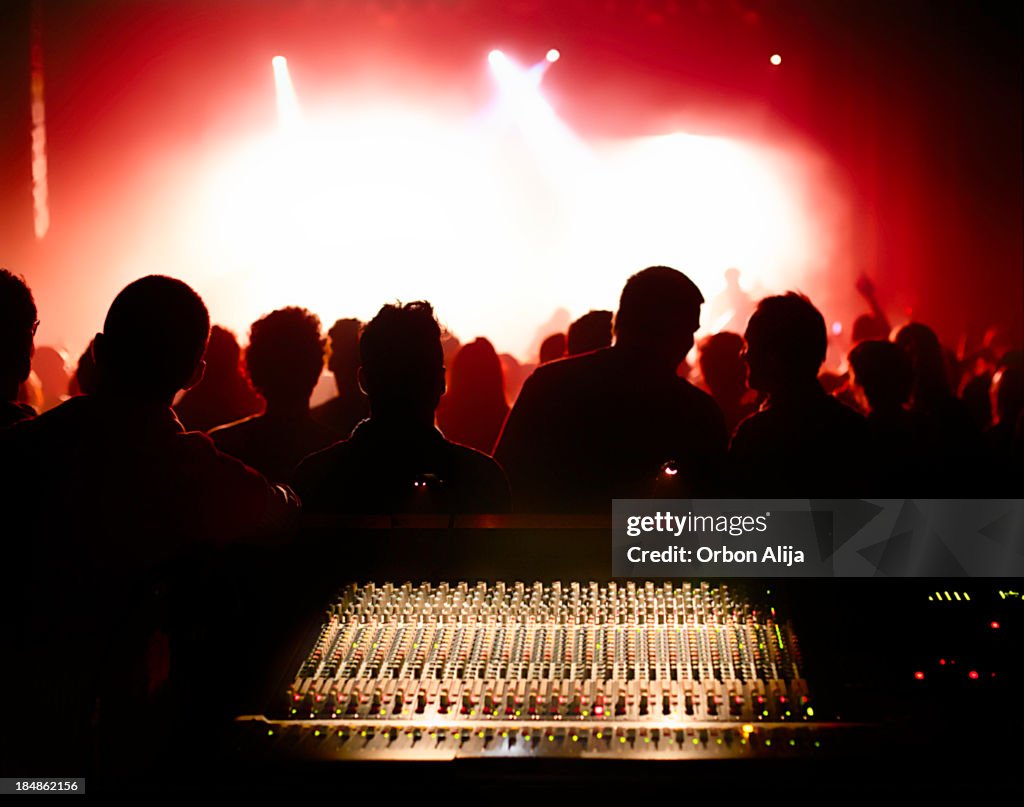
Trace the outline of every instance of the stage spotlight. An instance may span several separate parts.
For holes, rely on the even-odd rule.
[[[488,61],[492,66],[496,67],[502,64],[506,61],[506,58],[502,51],[498,49],[493,49],[488,55]]]
[[[777,54],[773,54],[770,58],[770,63],[776,66],[780,65],[782,61],[781,55]]]
[[[300,117],[298,102],[291,79],[286,57],[278,55],[272,58],[272,64],[274,75],[279,122],[282,128],[288,130],[293,130],[297,127]]]
[[[560,56],[559,50],[552,48],[547,52],[546,56],[547,62],[553,63],[559,60]]]

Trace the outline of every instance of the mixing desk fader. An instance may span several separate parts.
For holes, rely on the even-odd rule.
[[[439,759],[522,756],[656,758],[730,757],[814,753],[829,743],[835,724],[820,721],[802,672],[798,642],[789,624],[724,584],[603,584],[423,584],[350,586],[329,609],[321,630],[282,699],[280,715],[239,718],[268,742],[306,757],[350,759]]]

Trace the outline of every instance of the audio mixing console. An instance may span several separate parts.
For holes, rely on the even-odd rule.
[[[839,725],[821,720],[802,674],[799,646],[791,626],[770,607],[753,602],[736,587],[680,583],[421,584],[349,586],[329,609],[317,637],[280,701],[278,714],[241,717],[240,722],[278,748],[305,758],[418,760],[474,757],[725,758],[815,754],[831,742]]]

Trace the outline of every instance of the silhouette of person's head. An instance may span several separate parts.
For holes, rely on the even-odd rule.
[[[539,356],[540,364],[542,364],[559,359],[564,358],[566,354],[566,336],[562,333],[556,333],[550,335],[544,339],[540,347]]]
[[[24,280],[6,269],[0,268],[0,396],[4,400],[13,401],[17,396],[19,386],[30,376],[35,331],[38,324],[36,306],[30,290]]]
[[[369,398],[372,417],[433,423],[434,412],[445,389],[445,371],[440,329],[429,302],[419,301],[401,305],[385,305],[364,328],[360,338],[361,366],[359,372],[360,385]]]
[[[640,349],[652,355],[663,358],[673,371],[694,345],[693,335],[699,326],[700,309],[704,299],[696,285],[680,271],[664,266],[655,266],[644,269],[630,277],[623,289],[614,322],[616,345]]]
[[[734,267],[731,267],[725,270],[724,276],[728,290],[734,290],[739,288],[739,281],[740,273],[738,269]]]
[[[99,377],[99,390],[142,400],[170,402],[178,390],[192,386],[201,379],[204,367],[203,357],[210,330],[208,311],[199,295],[184,282],[169,277],[153,275],[141,278],[128,285],[118,294],[107,313],[102,332],[96,335],[94,342],[94,356]]]
[[[97,386],[97,374],[93,354],[94,340],[91,340],[79,358],[69,386],[69,395],[88,395],[95,394]]]
[[[339,390],[355,383],[359,364],[359,333],[362,325],[359,320],[351,318],[344,318],[336,321],[329,331],[330,347],[328,366],[329,371],[334,375]]]
[[[322,372],[326,342],[321,336],[319,318],[304,308],[288,307],[273,312],[256,321],[251,327],[249,342],[245,357],[248,374],[253,386],[267,402],[269,408],[284,405],[306,405]]]
[[[936,397],[948,397],[952,394],[948,376],[943,349],[936,334],[927,326],[920,323],[909,323],[899,329],[895,337],[895,344],[901,348],[910,359],[913,373],[912,399],[915,405]]]
[[[769,395],[814,383],[827,350],[827,333],[823,317],[807,297],[790,291],[784,295],[764,298],[758,304],[748,323],[745,336],[747,347],[746,356],[749,369],[748,382],[751,387]]]
[[[613,315],[611,311],[601,310],[592,310],[575,321],[569,327],[567,335],[567,353],[571,356],[593,351],[607,347],[611,344]]]
[[[855,318],[851,332],[851,341],[855,345],[868,340],[877,341],[885,341],[888,337],[886,323],[878,317],[871,314],[861,314]]]
[[[448,394],[479,402],[505,402],[504,375],[501,362],[490,341],[485,338],[478,338],[462,347],[453,360],[450,375],[450,389]]]
[[[222,382],[238,375],[241,370],[241,350],[235,335],[230,331],[218,325],[213,325],[210,331],[208,345],[204,355],[206,365],[205,378],[206,382]]]
[[[871,412],[890,412],[900,409],[909,399],[912,386],[912,371],[909,359],[899,347],[889,341],[867,340],[859,343],[850,352],[848,358],[855,385],[860,388]]]
[[[702,376],[708,389],[717,400],[740,398],[747,390],[747,367],[743,359],[744,340],[739,334],[724,331],[707,337],[700,344],[698,360]]]

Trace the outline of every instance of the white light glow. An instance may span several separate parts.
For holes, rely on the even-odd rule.
[[[166,175],[144,177],[144,186],[164,188],[131,236],[118,242],[117,270],[94,296],[103,302],[129,279],[155,271],[179,275],[203,294],[214,320],[244,335],[255,318],[284,305],[302,305],[318,313],[326,325],[341,316],[372,317],[386,301],[431,300],[442,322],[464,341],[487,335],[499,350],[532,361],[537,329],[562,308],[573,318],[595,308],[615,310],[625,278],[647,265],[668,264],[689,274],[706,296],[705,327],[714,327],[713,298],[723,290],[725,268],[739,267],[742,286],[753,296],[796,288],[809,292],[835,284],[834,222],[823,224],[821,191],[831,188],[826,172],[804,151],[785,152],[735,140],[681,134],[602,141],[584,140],[568,127],[543,98],[532,74],[497,51],[488,56],[498,92],[489,114],[444,112],[419,100],[370,93],[336,96],[297,115],[275,132],[230,138],[165,167]],[[279,104],[288,67],[275,61]]]
[[[644,266],[662,262],[687,272],[710,298],[722,289],[724,267],[741,266],[745,283],[776,291],[799,284],[816,256],[818,239],[807,225],[811,217],[791,191],[795,176],[784,159],[723,139],[675,135],[579,146],[579,161],[559,172],[548,169],[534,142],[525,149],[491,121],[483,124],[441,120],[412,110],[365,107],[310,120],[301,135],[258,138],[219,157],[194,226],[202,231],[190,262],[216,288],[233,289],[223,300],[210,301],[216,318],[243,333],[254,318],[284,304],[312,307],[328,322],[339,316],[371,317],[385,301],[422,299],[432,300],[442,321],[464,340],[486,334],[498,348],[524,357],[536,329],[559,306],[578,316],[592,308],[614,309],[625,277]]]
[[[275,56],[272,60],[272,64],[274,75],[277,106],[280,126],[284,130],[294,130],[299,126],[301,117],[298,101],[292,82],[286,58],[282,56]]]

